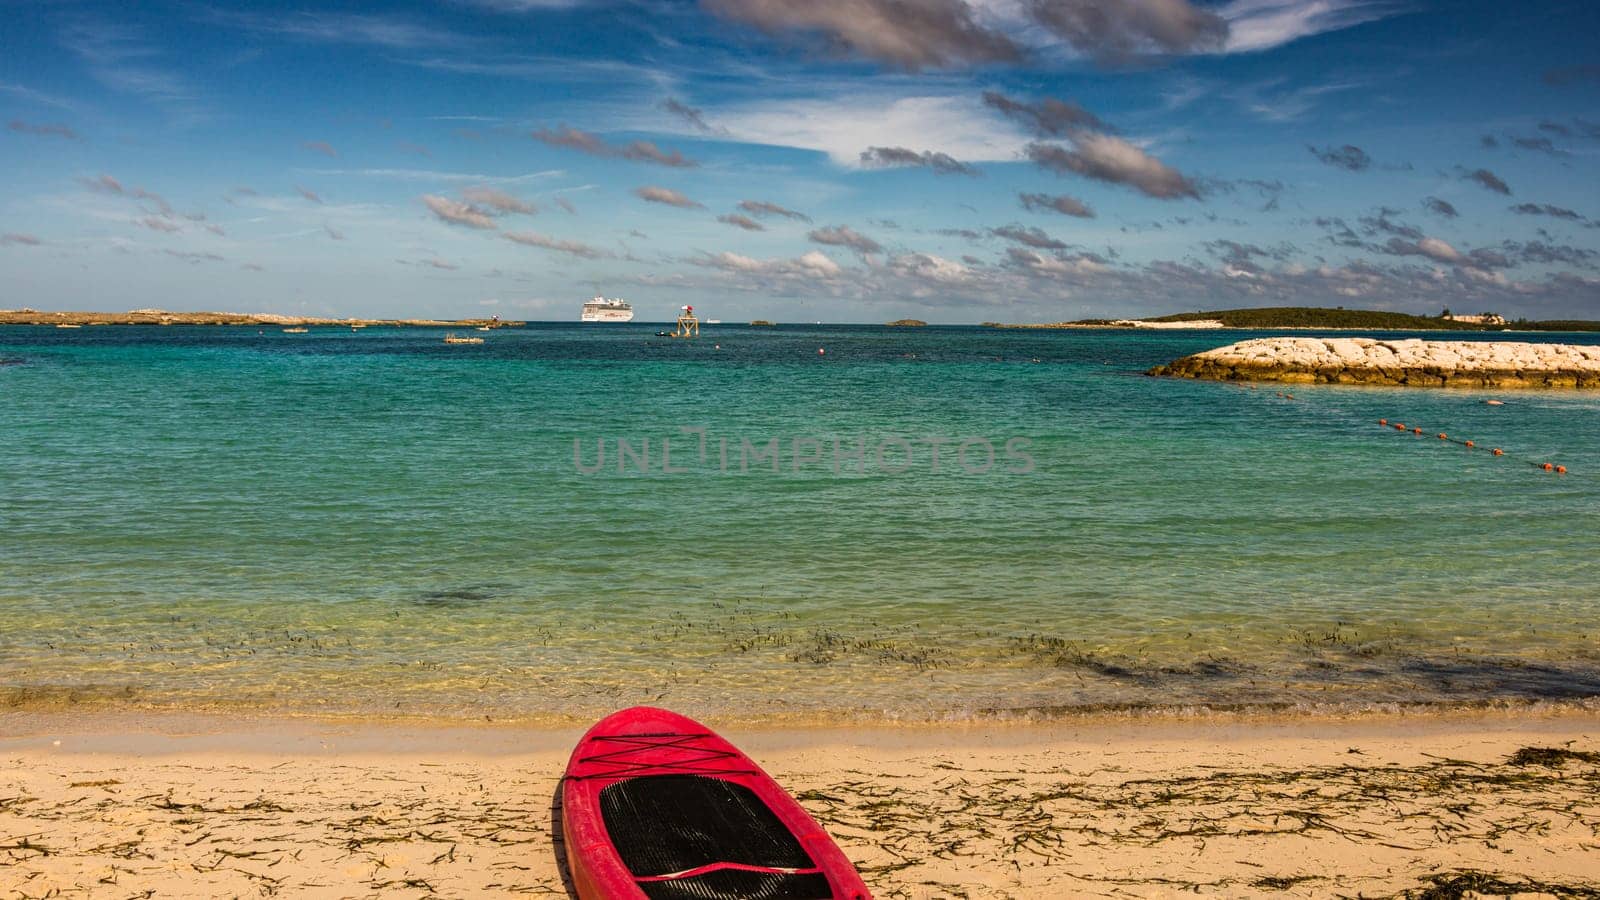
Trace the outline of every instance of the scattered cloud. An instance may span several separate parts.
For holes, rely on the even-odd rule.
[[[477,229],[490,230],[497,228],[497,224],[487,212],[472,204],[433,194],[426,194],[421,197],[423,202],[436,217],[445,222]]]
[[[736,213],[719,216],[717,221],[749,231],[766,231],[765,226],[748,216]]]
[[[1449,202],[1438,197],[1430,196],[1422,200],[1422,206],[1427,211],[1448,218],[1455,218],[1459,216],[1457,208]]]
[[[210,10],[207,14],[212,20],[231,27],[312,43],[367,45],[393,50],[445,49],[449,48],[464,49],[472,45],[473,41],[432,24],[388,15],[314,11],[257,13]]]
[[[1503,195],[1511,195],[1512,191],[1505,182],[1491,171],[1483,168],[1472,170],[1458,169],[1461,179],[1474,182],[1487,189]]]
[[[552,146],[562,147],[579,151],[590,155],[651,163],[676,168],[687,168],[698,167],[698,163],[685,157],[677,150],[665,151],[652,142],[639,140],[620,146],[610,144],[597,135],[563,125],[555,130],[542,129],[531,134],[535,139]]]
[[[730,137],[742,142],[825,152],[834,163],[848,168],[860,167],[862,147],[900,147],[913,135],[919,145],[933,147],[964,162],[1013,162],[1029,139],[1015,123],[971,93],[907,96],[884,89],[874,91],[854,88],[823,97],[769,99],[725,106],[718,110],[718,121]]]
[[[577,211],[572,202],[567,197],[557,196],[553,202],[559,207],[569,214],[576,215]]]
[[[780,216],[785,218],[807,222],[811,222],[811,218],[804,214],[767,201],[749,200],[740,201],[739,208],[758,217]]]
[[[774,36],[816,36],[826,52],[836,55],[846,53],[909,70],[956,65],[1021,61],[1024,51],[1012,39],[979,23],[966,0],[922,0],[912,3],[896,0],[809,0],[800,4],[783,0],[702,0],[702,5],[718,16],[748,24]]]
[[[1400,256],[1411,255],[1423,256],[1438,262],[1453,264],[1460,264],[1468,258],[1448,243],[1439,239],[1428,237],[1412,240],[1396,237],[1390,239],[1382,248],[1382,252]]]
[[[1556,147],[1551,139],[1539,136],[1521,136],[1509,135],[1509,139],[1513,145],[1521,149],[1530,150],[1554,156],[1569,156],[1566,152]]]
[[[1013,224],[997,228],[989,229],[990,233],[1006,240],[1037,249],[1066,250],[1069,245],[1053,238],[1040,229]]]
[[[170,249],[164,249],[162,253],[191,263],[212,262],[227,262],[223,256],[210,252],[181,251]]]
[[[72,128],[64,124],[54,124],[50,123],[34,124],[13,118],[8,124],[8,130],[14,132],[49,137],[58,137],[73,140],[81,140],[80,135]]]
[[[309,201],[320,205],[324,202],[320,195],[306,187],[297,185],[296,190],[302,197]]]
[[[509,175],[495,175],[483,173],[442,171],[438,170],[399,168],[369,168],[365,169],[322,169],[300,170],[304,173],[321,177],[356,177],[403,181],[414,181],[511,185],[544,181],[564,175],[564,170],[552,169]]]
[[[1069,149],[1058,144],[1034,143],[1026,147],[1027,156],[1039,166],[1057,174],[1072,173],[1095,180],[1129,186],[1151,197],[1161,199],[1200,198],[1199,188],[1192,180],[1127,141],[1111,135],[1091,133],[1079,133],[1072,138],[1073,147]]]
[[[978,170],[955,159],[947,154],[931,151],[918,152],[902,147],[870,147],[859,155],[863,165],[875,167],[927,167],[937,174],[955,174],[973,176],[980,174]]]
[[[762,260],[726,251],[713,254],[706,253],[684,260],[694,265],[721,270],[729,273],[781,279],[827,280],[840,276],[843,270],[833,259],[818,251],[810,251],[796,258]]]
[[[661,108],[679,117],[696,130],[709,134],[715,134],[719,131],[712,127],[704,118],[703,111],[685,104],[674,98],[669,97],[661,103]]]
[[[1116,131],[1097,116],[1074,102],[1047,98],[1036,103],[1015,100],[995,91],[985,91],[982,96],[984,105],[997,110],[1006,116],[1021,123],[1038,137],[1060,137],[1079,130],[1110,132]]]
[[[1320,149],[1312,145],[1307,145],[1307,149],[1323,163],[1352,172],[1364,171],[1372,166],[1372,158],[1359,147],[1347,144],[1336,148],[1332,147]]]
[[[158,216],[147,216],[136,220],[135,223],[150,230],[166,233],[177,233],[183,230],[181,225],[169,219]]]
[[[1505,241],[1502,245],[1506,252],[1517,258],[1521,263],[1544,264],[1561,264],[1575,266],[1581,268],[1593,268],[1597,253],[1593,250],[1566,245],[1561,245],[1540,241],[1519,242]]]
[[[656,203],[683,208],[703,208],[703,204],[692,200],[677,191],[657,186],[644,186],[635,189],[633,193],[641,199],[652,203]]]
[[[1217,8],[1217,12],[1229,25],[1225,51],[1232,53],[1259,51],[1283,45],[1304,37],[1345,29],[1391,16],[1408,9],[1409,4],[1398,0],[1232,0]]]
[[[301,144],[302,148],[333,158],[338,158],[339,154],[330,144],[324,141],[306,141]]]
[[[1367,235],[1384,234],[1394,235],[1415,241],[1423,238],[1423,232],[1418,228],[1395,221],[1392,217],[1401,214],[1400,210],[1381,206],[1374,215],[1362,217],[1359,221]]]
[[[1523,215],[1545,216],[1572,221],[1584,221],[1585,217],[1573,210],[1548,204],[1523,203],[1509,207],[1512,212]]]
[[[832,226],[813,230],[808,233],[808,239],[819,244],[847,247],[863,255],[879,253],[883,250],[882,246],[872,239],[855,231],[847,226]]]
[[[324,223],[323,228],[324,232],[330,239],[340,241],[346,240],[344,233],[334,228],[332,225]]]
[[[132,27],[82,17],[75,20],[62,31],[60,39],[63,46],[83,62],[90,75],[106,87],[116,92],[139,98],[162,108],[181,124],[191,124],[205,117],[197,93],[181,76],[160,66],[161,49],[146,40],[142,31]]]
[[[613,256],[610,252],[579,242],[558,239],[547,235],[530,232],[507,232],[503,235],[506,239],[519,244],[547,249],[569,254],[583,259],[595,259]]]
[[[1069,195],[1049,195],[1041,193],[1023,193],[1019,195],[1019,200],[1023,208],[1030,211],[1052,211],[1066,215],[1081,218],[1095,218],[1095,212],[1081,201]]]
[[[924,253],[909,253],[897,256],[889,260],[888,268],[897,275],[916,281],[941,285],[960,285],[969,281],[973,273],[967,265],[932,254]]]
[[[1220,14],[1182,0],[1025,0],[1026,9],[1036,22],[1083,53],[1102,60],[1119,61],[1144,54],[1180,54],[1223,49],[1229,35],[1229,24]]]
[[[43,242],[37,237],[31,234],[12,232],[8,233],[0,234],[0,246],[16,245],[31,246],[38,246]]]
[[[537,212],[535,205],[504,191],[486,186],[476,186],[463,189],[462,194],[465,200],[494,214],[518,214],[531,215]]]

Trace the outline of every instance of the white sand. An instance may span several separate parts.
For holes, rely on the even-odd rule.
[[[787,732],[722,726],[828,826],[881,898],[964,897],[1388,897],[1425,888],[1428,876],[1467,868],[1514,882],[1600,885],[1600,764],[1574,760],[1557,767],[1506,765],[1506,756],[1527,745],[1600,751],[1600,715],[1523,713],[1459,717],[1406,716],[1270,721],[1226,718],[1137,722],[1066,721],[1049,727],[987,726]],[[581,730],[250,719],[0,714],[0,897],[430,896],[565,895],[552,832],[552,806],[567,753]]]

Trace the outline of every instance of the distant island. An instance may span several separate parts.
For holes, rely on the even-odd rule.
[[[1264,307],[1182,313],[1144,319],[1089,319],[1056,323],[1022,324],[982,323],[995,328],[1113,328],[1191,329],[1214,328],[1257,329],[1313,329],[1487,331],[1518,330],[1545,331],[1600,331],[1600,322],[1575,320],[1507,320],[1493,313],[1454,315],[1447,309],[1435,317],[1385,311],[1312,307]]]
[[[752,326],[763,326],[770,327],[775,325],[775,323],[767,320],[758,319],[756,320],[752,320],[749,324]]]
[[[255,313],[203,312],[176,312],[157,309],[140,309],[122,313],[102,312],[44,312],[26,308],[17,310],[0,310],[0,325],[57,325],[80,326],[145,325],[266,326],[335,326],[468,327],[485,326],[496,327],[526,324],[492,319],[460,319],[456,320],[332,318]]]
[[[922,327],[927,325],[928,323],[924,321],[915,319],[901,319],[886,323],[886,327]]]

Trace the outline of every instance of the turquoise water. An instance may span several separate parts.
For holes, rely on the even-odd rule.
[[[0,328],[0,574],[0,702],[22,707],[66,704],[501,717],[586,717],[634,702],[661,702],[693,714],[836,720],[927,719],[1105,709],[1580,701],[1600,696],[1600,395],[1318,387],[1258,388],[1140,377],[1145,367],[1241,338],[1239,333],[710,326],[698,342],[656,339],[656,326],[548,326],[494,331],[482,346],[445,346],[438,330],[315,330],[303,336],[245,328]],[[935,473],[927,439],[985,439],[997,450],[993,467],[975,440],[962,466],[950,442]],[[1506,450],[1499,458],[1432,437],[1437,430]],[[778,439],[780,471],[740,453]],[[1377,426],[1380,416],[1425,428],[1425,438]],[[618,439],[651,455],[617,462]],[[1534,468],[1545,459],[1568,466],[1563,477]]]

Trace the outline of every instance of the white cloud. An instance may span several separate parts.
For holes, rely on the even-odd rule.
[[[427,170],[387,168],[365,169],[295,169],[300,173],[321,176],[346,177],[361,177],[405,181],[469,182],[480,184],[518,184],[558,177],[566,174],[564,170],[556,169],[513,175],[495,175]]]
[[[932,96],[842,95],[835,97],[765,101],[717,109],[717,119],[731,138],[745,142],[823,151],[838,165],[854,169],[862,167],[861,152],[872,146],[897,146],[913,143],[967,161],[1014,161],[1029,138],[1011,122],[984,104],[976,92],[969,95]],[[688,126],[673,125],[679,131]]]
[[[1216,11],[1229,23],[1229,32],[1223,52],[1232,53],[1265,50],[1305,37],[1346,28],[1391,16],[1402,10],[1402,4],[1388,0],[1235,0]]]

